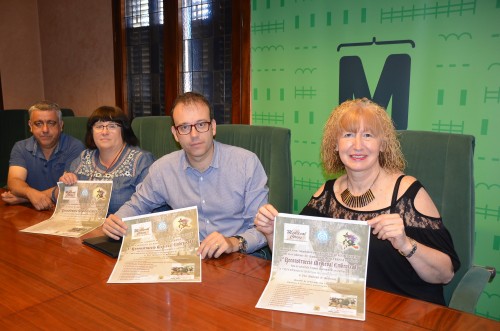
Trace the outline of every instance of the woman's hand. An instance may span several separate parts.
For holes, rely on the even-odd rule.
[[[411,243],[405,232],[404,222],[399,214],[382,214],[366,222],[373,228],[372,233],[377,236],[378,239],[385,240],[389,240],[394,248],[405,252],[404,248],[411,247]]]
[[[367,222],[373,229],[373,233],[378,239],[385,240],[389,240],[394,248],[398,250],[405,256],[412,252],[414,252],[405,259],[410,263],[421,279],[429,283],[438,284],[446,284],[452,280],[454,273],[450,257],[443,252],[414,241],[415,249],[410,238],[406,236],[404,223],[399,214],[382,214]]]
[[[77,176],[73,173],[69,172],[64,172],[62,176],[58,179],[66,185],[75,185],[78,180]]]

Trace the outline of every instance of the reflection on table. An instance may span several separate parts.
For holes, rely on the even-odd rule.
[[[29,205],[9,206],[0,201],[0,294],[0,329],[30,330],[34,329],[61,330],[65,329],[122,330],[271,330],[333,330],[500,330],[500,323],[467,313],[369,288],[367,292],[367,306],[366,321],[359,321],[276,311],[254,308],[270,275],[270,262],[237,253],[202,262],[202,283],[147,284],[106,284],[116,260],[82,244],[82,238],[103,235],[98,229],[80,238],[71,238],[18,232],[51,216],[51,211],[38,212]]]

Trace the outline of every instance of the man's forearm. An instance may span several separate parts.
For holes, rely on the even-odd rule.
[[[18,197],[24,198],[28,198],[29,190],[33,189],[26,183],[26,182],[19,179],[9,179],[8,182],[8,187],[11,193]]]
[[[9,180],[8,181],[8,187],[11,193],[16,196],[22,198],[29,199],[29,194],[31,190],[42,193],[46,196],[50,198],[54,187],[51,187],[43,191],[39,191],[29,186],[25,181],[18,179],[11,179]]]

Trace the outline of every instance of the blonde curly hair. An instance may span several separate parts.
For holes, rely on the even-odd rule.
[[[325,171],[330,174],[338,173],[344,171],[345,167],[341,160],[337,150],[339,137],[346,131],[351,132],[358,132],[361,123],[363,123],[365,128],[370,130],[372,134],[382,139],[382,150],[379,155],[379,163],[382,168],[390,173],[395,173],[404,170],[406,164],[393,122],[383,107],[372,101],[366,98],[345,101],[334,109],[330,115],[324,127],[324,132],[321,147],[321,156]]]

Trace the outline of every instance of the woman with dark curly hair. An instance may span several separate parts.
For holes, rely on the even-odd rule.
[[[85,141],[87,149],[82,152],[69,166],[59,180],[67,185],[72,185],[78,180],[113,180],[113,186],[108,213],[114,213],[127,201],[135,191],[136,186],[141,182],[147,174],[149,167],[154,161],[153,155],[149,152],[143,150],[138,147],[138,140],[131,127],[129,119],[119,107],[101,106],[92,113],[88,120]]]
[[[383,108],[370,100],[364,98],[346,101],[334,109],[325,125],[321,151],[321,156],[325,171],[330,174],[343,173],[340,177],[327,181],[312,197],[300,214],[304,215],[364,221],[372,227],[368,261],[367,286],[444,305],[443,285],[451,281],[460,264],[450,234],[444,226],[438,210],[427,192],[417,178],[403,174],[405,162],[392,120]],[[260,208],[254,221],[257,229],[264,233],[271,248],[273,238],[274,218],[278,212],[272,205],[267,204]]]

